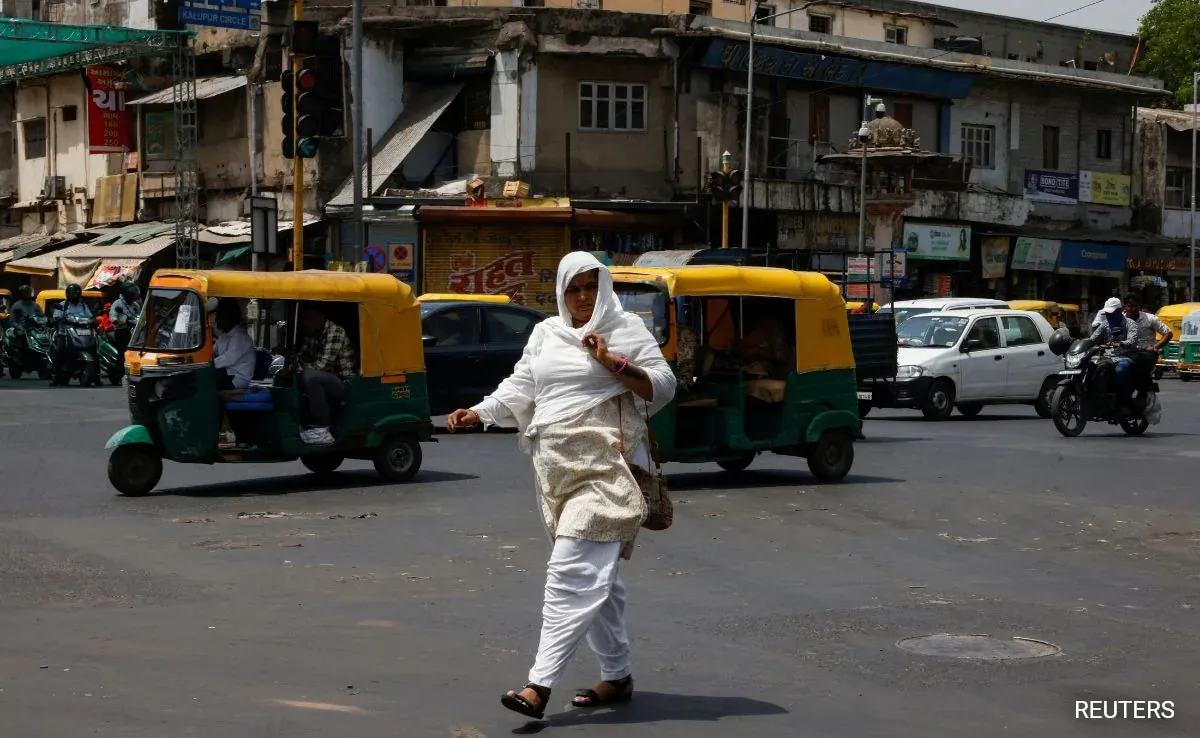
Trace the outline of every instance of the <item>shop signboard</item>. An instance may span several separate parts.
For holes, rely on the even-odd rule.
[[[846,265],[846,276],[848,282],[859,284],[867,284],[872,282],[872,261],[871,257],[852,256],[847,258]]]
[[[1129,207],[1131,203],[1131,177],[1128,175],[1088,171],[1080,171],[1079,184],[1079,201],[1087,203]]]
[[[1024,195],[1025,199],[1038,202],[1061,204],[1076,204],[1079,200],[1080,182],[1079,173],[1041,170],[1025,170],[1024,189]]]
[[[1006,275],[1009,256],[1009,237],[986,237],[981,240],[982,279],[1003,279]]]
[[[930,224],[906,224],[904,228],[904,244],[908,257],[915,259],[953,261],[966,261],[970,260],[971,238],[971,227],[965,226]]]
[[[1011,269],[1018,270],[1048,272],[1053,272],[1057,266],[1061,245],[1061,241],[1046,239],[1022,237],[1016,239],[1011,262]]]
[[[1126,251],[1124,247],[1087,242],[1063,241],[1059,257],[1059,273],[1063,274],[1120,278],[1124,275],[1126,263]]]
[[[399,242],[388,242],[389,259],[388,268],[389,273],[404,283],[411,285],[415,283],[415,243],[404,241]]]
[[[907,285],[907,253],[903,251],[884,251],[877,254],[878,265],[877,270],[882,286],[891,289],[904,289]]]
[[[92,66],[86,68],[84,77],[88,92],[87,112],[88,130],[88,153],[93,154],[108,154],[129,152],[133,147],[133,122],[131,113],[126,106],[125,92],[121,72],[118,68],[110,66]]]

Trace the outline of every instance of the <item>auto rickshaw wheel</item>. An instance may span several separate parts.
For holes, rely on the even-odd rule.
[[[854,458],[853,441],[849,433],[844,430],[825,430],[816,444],[812,447],[807,456],[808,465],[811,473],[821,482],[830,483],[841,481],[850,471]]]
[[[420,445],[416,438],[410,435],[392,435],[385,439],[376,450],[373,462],[377,472],[384,481],[397,483],[408,481],[419,471],[422,461],[422,453]]]
[[[870,413],[873,406],[869,401],[859,400],[858,403],[858,417],[861,419],[865,419]]]
[[[737,458],[717,461],[717,463],[725,472],[736,473],[744,471],[753,462],[757,455],[756,453],[752,452]]]
[[[1185,382],[1190,382],[1192,378],[1190,374],[1180,372],[1179,377],[1180,381]]]
[[[20,379],[23,373],[21,369],[13,367],[9,369],[9,373],[12,379],[16,380]]]
[[[38,369],[37,372],[39,379],[43,380],[47,380],[51,378],[52,374],[51,370],[47,368],[43,367]]]
[[[110,456],[108,463],[108,478],[113,487],[122,495],[132,497],[144,496],[150,493],[160,481],[163,470],[162,458],[155,448],[147,444],[134,444],[117,447]]]
[[[301,463],[311,472],[319,476],[325,476],[334,473],[341,465],[344,461],[344,457],[336,454],[313,454],[300,457]]]

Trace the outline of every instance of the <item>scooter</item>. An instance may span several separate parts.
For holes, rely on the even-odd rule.
[[[118,386],[122,383],[125,371],[122,351],[116,342],[112,340],[114,336],[98,333],[98,346],[99,370],[102,375],[108,378],[111,385]]]
[[[52,358],[52,385],[61,386],[68,385],[72,379],[79,379],[81,386],[100,386],[97,334],[94,328],[94,318],[75,315],[59,318],[53,339],[56,349]]]
[[[18,379],[25,374],[36,374],[43,380],[51,378],[50,340],[44,317],[27,319],[19,324],[13,324],[3,333],[4,351],[4,362],[12,379]]]

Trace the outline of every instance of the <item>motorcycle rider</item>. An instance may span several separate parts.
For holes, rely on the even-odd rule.
[[[17,288],[17,299],[10,308],[10,325],[15,327],[30,319],[43,318],[43,312],[34,299],[32,288],[28,285],[22,285]]]
[[[93,314],[82,298],[82,288],[77,284],[69,284],[64,291],[66,299],[55,308],[52,315],[53,320],[57,323],[65,318],[76,317],[94,318]],[[68,345],[67,336],[61,325],[57,325],[54,335],[54,363],[57,371],[51,385],[58,386],[66,383],[65,378],[61,375],[71,358],[71,349]]]
[[[1118,396],[1123,402],[1131,397],[1133,384],[1126,378],[1134,372],[1134,361],[1132,357],[1136,352],[1138,331],[1137,324],[1126,316],[1122,299],[1113,296],[1107,300],[1098,315],[1098,320],[1093,323],[1093,330],[1090,339],[1098,345],[1104,345],[1114,349],[1114,362],[1117,378]]]
[[[113,342],[123,351],[128,345],[133,327],[137,320],[141,310],[140,293],[139,287],[133,283],[128,283],[123,286],[120,296],[113,302],[109,311],[109,319],[113,327]]]
[[[1159,354],[1164,346],[1173,338],[1173,330],[1154,314],[1142,310],[1137,297],[1129,296],[1124,299],[1124,314],[1136,325],[1136,341],[1138,350],[1133,357],[1135,366],[1134,385],[1140,392],[1148,391]]]

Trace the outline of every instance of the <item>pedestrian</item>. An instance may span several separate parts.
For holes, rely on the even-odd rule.
[[[480,424],[519,428],[521,449],[532,456],[540,510],[552,543],[545,584],[541,638],[526,687],[502,695],[503,706],[532,718],[542,719],[549,696],[584,637],[600,661],[600,681],[593,689],[580,691],[572,703],[578,707],[595,707],[629,700],[633,691],[630,648],[624,620],[626,593],[618,572],[621,559],[629,560],[637,533],[647,515],[647,505],[629,464],[651,469],[647,420],[674,397],[676,381],[657,343],[640,316],[625,312],[613,289],[611,272],[589,253],[574,252],[561,259],[557,275],[557,314],[536,326],[512,375],[478,405],[451,413],[447,426],[451,432]]]

